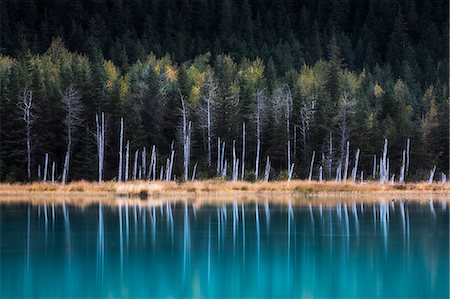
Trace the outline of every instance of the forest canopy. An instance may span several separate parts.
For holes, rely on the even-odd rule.
[[[241,157],[243,125],[246,133],[246,173],[254,172],[258,140],[260,144],[259,172],[261,177],[268,156],[271,162],[271,178],[281,178],[294,162],[294,177],[307,178],[313,154],[315,158],[313,178],[317,178],[319,167],[323,169],[324,178],[333,179],[349,152],[351,161],[360,149],[360,168],[370,179],[375,155],[380,158],[385,138],[389,141],[390,173],[399,173],[407,140],[411,143],[410,179],[425,179],[436,164],[438,172],[448,173],[449,158],[448,24],[448,1],[320,1],[174,0],[20,1],[6,0],[1,3],[0,110],[1,121],[0,181],[25,181],[29,179],[27,172],[27,145],[30,140],[30,177],[35,180],[43,170],[45,157],[55,162],[58,179],[64,172],[66,155],[70,153],[70,180],[97,179],[98,155],[95,114],[105,113],[104,179],[117,178],[118,157],[120,138],[120,118],[124,118],[124,144],[129,140],[130,159],[134,159],[137,149],[150,155],[155,144],[161,166],[175,152],[174,174],[181,180],[187,123],[183,123],[183,115],[191,124],[189,142],[191,165],[198,164],[198,178],[217,176],[216,166],[218,137],[226,144],[224,151],[230,164],[233,140]],[[31,104],[28,119],[24,117],[27,104]]]

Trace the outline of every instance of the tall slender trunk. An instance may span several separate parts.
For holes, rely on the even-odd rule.
[[[291,170],[290,168],[291,166],[291,154],[290,145],[290,141],[288,138],[287,145],[287,168],[288,174]]]
[[[46,182],[47,178],[48,168],[48,153],[45,153],[44,171],[43,181]]]
[[[269,178],[270,170],[270,159],[268,155],[266,159],[266,164],[264,174],[264,181],[267,182],[268,182]]]
[[[312,178],[313,168],[315,157],[315,152],[314,150],[312,155],[310,167],[308,178],[308,179],[310,182]]]
[[[257,99],[257,105],[256,124],[256,136],[257,140],[256,155],[255,177],[257,181],[258,180],[259,168],[260,152],[261,142],[261,114],[262,106],[261,99]]]
[[[105,131],[105,125],[104,114],[102,111],[100,122],[99,119],[98,114],[96,114],[97,136],[98,159],[98,181],[100,184],[103,180],[103,173],[104,151],[104,145],[105,139],[104,135]]]
[[[372,178],[375,179],[376,175],[377,162],[377,158],[375,154],[373,157],[373,165]]]
[[[133,180],[136,180],[137,178],[138,172],[137,174],[138,166],[138,161],[139,149],[136,149],[134,159],[133,177]]]
[[[260,140],[261,139],[257,138],[257,143],[256,154],[256,158],[255,175],[255,179],[258,180],[259,163],[260,157],[259,158],[260,154]]]
[[[349,141],[347,141],[346,150],[346,154],[345,163],[343,179],[345,182],[347,179],[348,172],[349,160]]]
[[[196,180],[195,179],[196,171],[198,163],[197,162],[194,166],[191,180],[192,181]]]
[[[354,167],[352,171],[352,181],[355,182],[356,180],[357,173],[358,169],[358,165],[360,152],[360,150],[358,147],[355,157],[355,163]]]
[[[218,148],[217,159],[217,167],[216,171],[219,176],[221,173],[221,154],[220,156],[221,150],[221,142],[220,137],[218,137],[217,150]]]
[[[406,161],[406,152],[404,149],[402,152],[402,163],[400,171],[399,182],[400,183],[404,183],[405,171],[406,163],[405,165]]]
[[[328,146],[329,146],[328,153],[328,177],[330,177],[331,179],[332,169],[333,151],[333,144],[332,137],[332,133],[331,131],[329,135],[329,139]]]
[[[409,173],[410,157],[410,140],[408,137],[407,141],[406,152],[406,168],[405,177],[406,179],[406,175]]]
[[[125,181],[128,181],[129,175],[129,152],[130,148],[129,144],[129,140],[128,139],[126,146],[125,163],[125,177],[124,175]]]
[[[119,146],[119,158],[118,177],[118,181],[121,182],[122,180],[122,176],[123,158],[123,133],[124,129],[123,118],[122,116],[121,121],[120,135]]]
[[[27,170],[28,180],[31,181],[31,128],[30,124],[27,123]]]
[[[294,125],[294,131],[293,135],[294,133],[293,140],[293,159],[295,163],[297,156],[297,125]]]
[[[430,175],[428,181],[429,184],[432,184],[433,182],[434,177],[436,169],[436,167],[435,165],[431,171],[430,170]]]
[[[210,97],[208,97],[207,104],[207,131],[208,137],[207,135],[208,145],[208,156],[207,160],[209,168],[211,165],[211,161],[212,157],[211,152],[211,109]]]
[[[242,150],[241,173],[241,180],[244,180],[245,172],[245,159],[246,141],[246,127],[245,122],[243,122],[243,126],[242,139],[243,143],[242,144]]]
[[[146,176],[146,147],[144,147],[142,153],[142,163],[141,167],[142,171],[142,177],[145,178]]]
[[[53,185],[55,181],[55,167],[56,169],[55,161],[53,161],[52,166],[52,170],[51,181]]]
[[[323,168],[321,165],[319,168],[319,182],[322,182],[323,180]]]
[[[237,177],[236,159],[236,142],[237,141],[233,140],[233,144],[232,153],[233,157],[232,172],[232,181],[236,181]]]

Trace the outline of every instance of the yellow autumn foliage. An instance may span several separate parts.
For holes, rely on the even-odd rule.
[[[113,62],[112,62],[108,60],[106,61],[104,61],[103,65],[107,78],[107,80],[105,84],[106,90],[110,92],[113,90],[114,84],[117,79],[119,75],[119,73]]]

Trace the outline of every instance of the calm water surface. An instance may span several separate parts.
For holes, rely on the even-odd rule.
[[[402,200],[370,203],[349,202],[333,205],[277,205],[266,202],[194,206],[190,203],[181,201],[152,206],[147,201],[141,205],[122,204],[117,206],[93,204],[83,208],[67,204],[0,204],[0,298],[33,297],[73,297],[204,298],[274,297],[339,298],[449,298],[449,210],[446,202],[425,200],[420,203]]]

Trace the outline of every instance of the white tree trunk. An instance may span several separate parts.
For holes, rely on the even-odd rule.
[[[358,165],[360,152],[360,150],[358,147],[355,157],[355,163],[354,167],[352,171],[352,181],[355,182],[356,182],[357,173],[358,169]]]
[[[211,152],[211,116],[211,99],[212,98],[208,97],[207,104],[207,131],[208,137],[207,135],[208,151],[208,165],[210,168],[211,164],[212,157]]]
[[[332,170],[333,152],[333,144],[332,137],[332,133],[331,131],[329,135],[328,150],[328,175],[331,179]]]
[[[335,181],[340,182],[342,179],[341,175],[341,171],[342,165],[340,160],[337,168],[336,171],[336,176]]]
[[[189,131],[187,119],[187,111],[186,109],[184,100],[182,95],[180,94],[182,106],[182,110],[183,126],[182,131],[183,137],[182,135],[183,145],[183,155],[184,177],[184,181],[186,182],[188,181],[189,173],[189,142],[188,131]],[[189,128],[190,126],[190,121],[189,123]]]
[[[257,138],[257,142],[256,155],[256,160],[255,173],[255,177],[257,181],[258,179],[259,164],[260,156],[260,140],[261,139]]]
[[[310,167],[308,178],[309,181],[311,181],[313,172],[313,168],[315,156],[315,152],[314,150],[312,155]]]
[[[405,177],[406,179],[406,175],[409,173],[410,157],[410,140],[408,137],[407,141],[406,152],[406,168]]]
[[[297,156],[297,150],[296,152],[297,148],[297,125],[294,125],[293,140],[293,159],[295,163]]]
[[[191,182],[192,181],[196,180],[195,179],[196,171],[198,163],[197,162],[194,166],[192,176]]]
[[[373,166],[372,175],[372,179],[375,179],[376,177],[377,162],[377,158],[375,154],[373,157]]]
[[[168,178],[169,182],[172,178],[173,168],[174,158],[175,150],[172,150],[169,164]]]
[[[225,140],[222,144],[222,148],[221,157],[222,161],[221,164],[221,168],[222,174],[223,174],[225,170],[225,174],[226,172],[226,166],[225,151],[225,147],[226,145]],[[221,175],[224,176],[225,176],[225,175]]]
[[[142,163],[141,167],[142,171],[142,178],[145,178],[146,176],[146,147],[144,147],[142,153]]]
[[[402,152],[402,164],[400,169],[399,182],[400,183],[404,183],[405,172],[406,162],[406,152],[404,149]]]
[[[27,158],[27,173],[28,181],[31,181],[31,153],[32,149],[31,140],[31,132],[32,126],[35,120],[33,110],[34,112],[34,104],[32,95],[32,91],[24,90],[22,94],[18,97],[18,106],[21,112],[21,119],[25,122],[26,128],[26,136]]]
[[[160,174],[159,180],[162,181],[163,181],[164,175],[164,167],[162,166],[161,165]]]
[[[237,164],[236,157],[236,143],[234,139],[233,141],[232,156],[233,156],[232,173],[232,180],[233,182],[237,180],[237,175],[236,162]]]
[[[221,173],[221,143],[220,137],[218,137],[218,141],[217,146],[218,144],[217,151],[218,151],[217,156],[217,167],[216,171],[219,176]]]
[[[128,139],[126,146],[125,163],[125,181],[128,181],[129,175],[129,152],[130,150],[129,141]]]
[[[136,149],[134,159],[133,177],[133,180],[136,180],[137,178],[138,172],[137,174],[138,168],[138,161],[139,149]]]
[[[288,174],[291,170],[290,168],[291,166],[291,154],[290,145],[290,141],[288,138],[287,143],[287,168]]]
[[[53,161],[52,166],[52,172],[51,179],[53,185],[55,182],[55,167],[56,169],[55,161]]]
[[[288,181],[291,181],[293,173],[295,163],[292,163],[289,167],[288,177]]]
[[[349,163],[349,141],[347,141],[346,148],[346,154],[344,170],[343,180],[346,181],[347,179]]]
[[[433,182],[436,169],[436,167],[435,165],[431,171],[430,170],[430,175],[428,180],[428,184],[432,184]]]
[[[96,119],[97,131],[96,135],[97,139],[98,157],[98,181],[100,184],[103,180],[103,172],[104,152],[104,148],[105,136],[104,138],[105,130],[105,125],[104,114],[102,111],[100,122],[99,119],[98,114],[96,114]]]
[[[268,182],[269,178],[270,170],[270,159],[268,155],[266,159],[266,164],[264,174],[264,181],[267,182]]]
[[[243,143],[242,144],[242,150],[241,173],[241,180],[244,180],[245,172],[245,159],[246,141],[246,127],[245,122],[243,122],[243,126],[242,139]]]
[[[322,182],[323,180],[323,168],[321,165],[319,168],[319,182]]]
[[[45,182],[47,181],[48,165],[48,153],[45,153],[44,171],[43,181]]]
[[[69,153],[70,152],[66,151],[64,162],[62,177],[62,184],[66,184],[67,180],[68,169],[69,161]]]
[[[122,116],[121,121],[120,135],[119,146],[119,158],[118,177],[118,182],[121,182],[122,180],[122,172],[123,162],[123,133],[124,129],[123,118]]]

